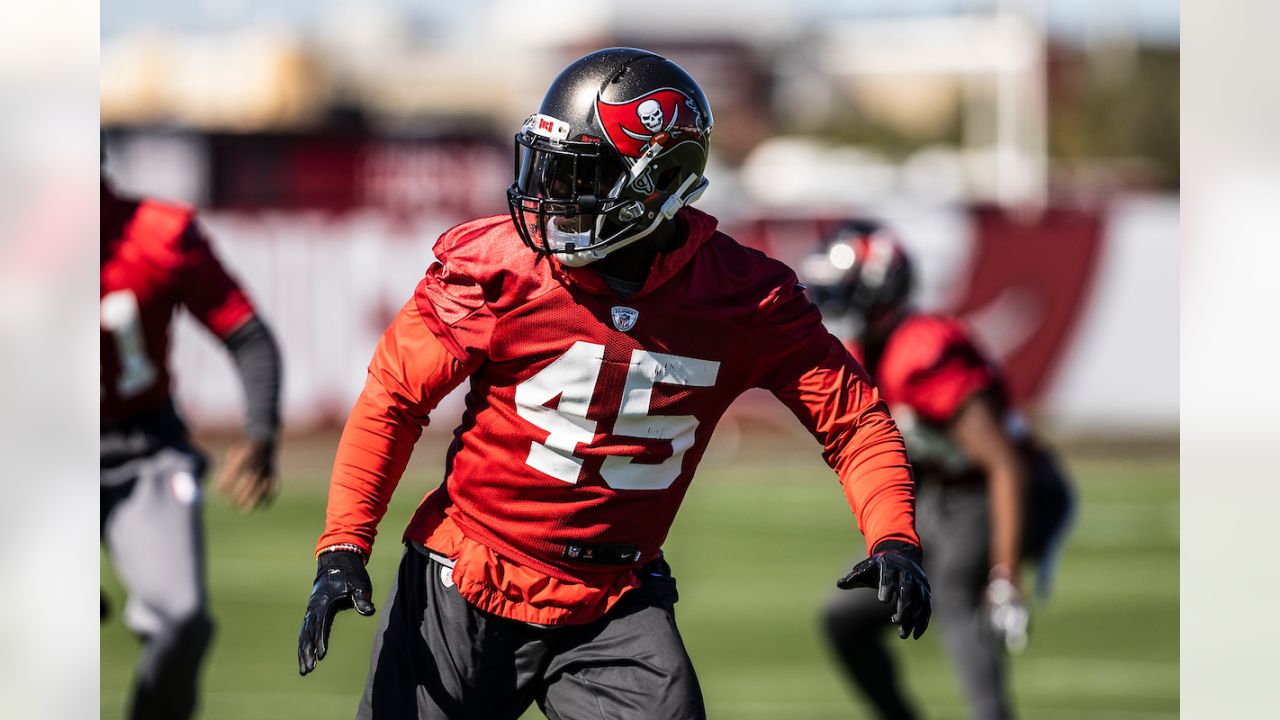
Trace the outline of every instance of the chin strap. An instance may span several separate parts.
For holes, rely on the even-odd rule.
[[[660,212],[666,219],[672,219],[681,207],[691,204],[701,197],[710,183],[705,177],[690,175],[674,193],[663,203]],[[697,181],[697,185],[690,190],[690,185]]]

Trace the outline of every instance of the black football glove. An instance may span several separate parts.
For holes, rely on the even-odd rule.
[[[920,566],[922,555],[918,547],[905,542],[888,540],[879,543],[873,550],[871,556],[855,565],[847,575],[836,582],[837,587],[844,589],[860,587],[876,588],[879,602],[897,605],[890,621],[899,626],[899,637],[904,639],[911,635],[918,640],[927,628],[931,614],[931,592],[928,580]]]
[[[326,656],[330,632],[335,614],[353,607],[361,616],[372,616],[376,610],[370,599],[372,592],[371,582],[360,555],[353,551],[336,550],[321,554],[318,559],[317,574],[301,628],[298,647],[299,673],[304,676],[314,669],[317,663]]]

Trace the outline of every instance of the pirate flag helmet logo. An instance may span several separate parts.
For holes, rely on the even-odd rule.
[[[641,157],[647,145],[653,142],[664,145],[673,140],[688,138],[700,138],[704,131],[703,120],[695,102],[679,90],[663,88],[619,104],[597,99],[596,108],[601,128],[611,145],[622,155],[633,158]]]

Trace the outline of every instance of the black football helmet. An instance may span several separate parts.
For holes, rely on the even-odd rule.
[[[708,102],[696,82],[676,64],[653,53],[633,48],[609,48],[586,55],[568,66],[550,86],[537,113],[529,117],[515,138],[515,178],[507,193],[512,220],[525,243],[539,254],[554,255],[564,265],[583,266],[645,237],[684,206],[694,202],[708,186],[704,175],[713,120]]]
[[[912,263],[894,234],[877,222],[866,220],[851,220],[840,224],[822,240],[819,250],[804,259],[800,274],[811,299],[820,307],[826,320],[830,322],[845,320],[853,323],[852,335],[856,336],[869,324],[907,303],[913,286],[914,278]]]

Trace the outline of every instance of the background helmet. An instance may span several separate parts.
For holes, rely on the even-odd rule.
[[[851,220],[839,225],[823,239],[819,250],[804,260],[800,274],[811,298],[821,309],[825,319],[835,320],[845,316],[859,329],[905,304],[909,297],[913,283],[913,267],[896,236],[875,221]]]
[[[525,243],[540,254],[554,254],[564,265],[582,266],[645,237],[684,206],[696,200],[706,188],[705,170],[713,121],[709,104],[696,82],[679,66],[653,53],[632,48],[611,48],[591,53],[568,66],[552,83],[537,113],[529,117],[515,138],[515,178],[507,193],[513,222]]]

